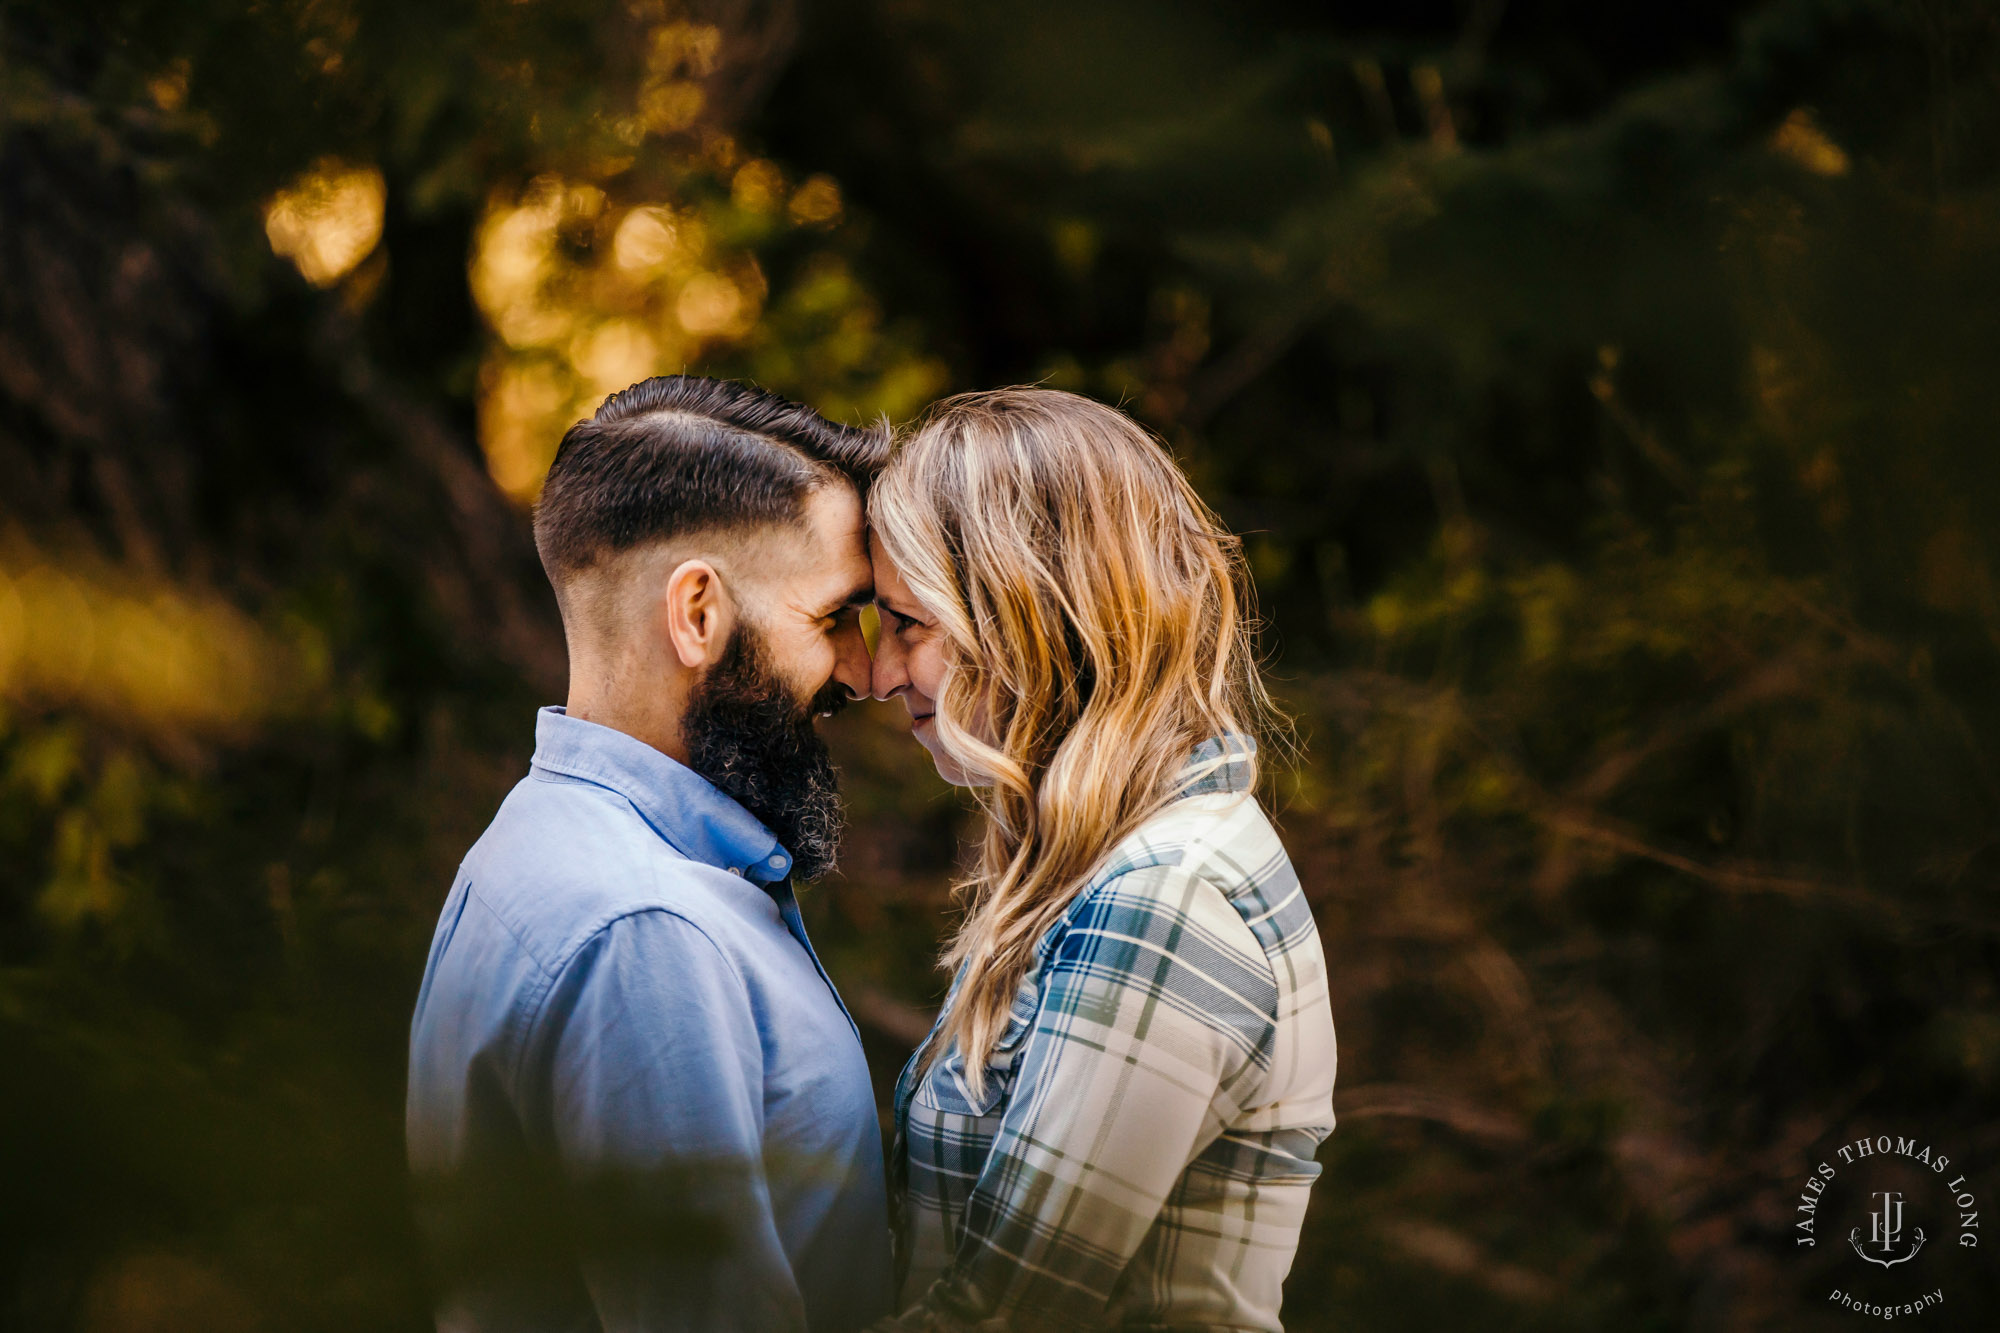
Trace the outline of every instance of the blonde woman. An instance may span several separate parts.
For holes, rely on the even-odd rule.
[[[957,975],[938,1023],[898,1082],[892,1180],[904,1329],[1142,1327],[1275,1329],[1321,1142],[1331,1132],[1335,1045],[1322,948],[1295,872],[1255,797],[1256,733],[1272,715],[1254,660],[1240,552],[1156,441],[1118,411],[1067,393],[1029,387],[971,395],[941,403],[904,444],[872,491],[873,555],[881,630],[871,683],[877,698],[901,698],[942,776],[977,789],[987,818],[975,868],[961,886],[965,914],[945,957]]]

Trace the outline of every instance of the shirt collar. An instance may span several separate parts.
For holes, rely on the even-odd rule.
[[[628,800],[660,837],[688,858],[738,873],[756,883],[769,884],[786,878],[794,858],[770,830],[744,808],[697,773],[644,742],[609,727],[568,716],[563,707],[553,706],[539,710],[533,767],[603,786]]]
[[[1228,733],[1203,742],[1194,749],[1177,777],[1174,789],[1175,797],[1244,792],[1253,788],[1256,772],[1255,757],[1258,749],[1253,738],[1239,733]]]

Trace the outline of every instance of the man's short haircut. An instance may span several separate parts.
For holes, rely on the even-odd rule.
[[[808,495],[842,479],[864,496],[891,449],[887,425],[857,429],[832,423],[808,408],[742,383],[681,374],[648,379],[609,397],[592,418],[573,425],[561,440],[534,514],[534,536],[544,567],[560,591],[567,577],[635,546],[696,534],[800,522]]]

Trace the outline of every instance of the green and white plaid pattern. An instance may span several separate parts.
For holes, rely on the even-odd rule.
[[[905,1326],[955,1328],[995,1319],[1008,1329],[1159,1326],[1278,1330],[1282,1282],[1293,1260],[1320,1144],[1332,1130],[1336,1051],[1323,951],[1296,873],[1249,788],[1251,744],[1233,736],[1197,750],[1179,799],[1125,841],[1043,940],[988,1067],[983,1096],[972,1098],[955,1044],[918,1080],[913,1059],[896,1088],[897,1147],[891,1163],[903,1305],[921,1302]]]

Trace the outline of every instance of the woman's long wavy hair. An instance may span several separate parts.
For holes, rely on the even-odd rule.
[[[926,1065],[957,1039],[975,1095],[1036,945],[1119,841],[1170,801],[1195,747],[1228,732],[1267,740],[1283,725],[1258,674],[1250,588],[1239,545],[1191,487],[1164,447],[1123,413],[1073,394],[1041,388],[1012,388],[955,397],[936,406],[912,431],[873,488],[869,507],[876,532],[917,599],[939,624],[946,666],[937,702],[936,733],[946,753],[980,781],[979,798],[988,816],[975,867],[955,888],[965,913],[943,959],[963,974],[944,1024],[925,1051]]]

